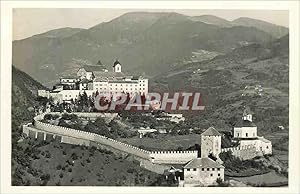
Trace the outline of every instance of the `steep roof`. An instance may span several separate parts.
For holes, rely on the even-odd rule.
[[[190,169],[193,168],[224,168],[224,166],[223,166],[219,163],[207,157],[205,158],[197,158],[193,159],[184,166],[185,169],[190,168]]]
[[[98,66],[104,66],[101,61],[102,60],[97,60],[99,61],[95,64]]]
[[[209,127],[208,129],[201,134],[202,137],[202,135],[205,136],[221,136],[221,134],[213,127]]]
[[[257,127],[253,122],[246,120],[240,120],[233,126],[236,127]]]
[[[122,65],[121,64],[117,59],[114,63],[113,67],[114,67],[118,64]]]
[[[112,77],[117,78],[123,77],[125,76],[124,73],[120,72],[107,72],[101,71],[98,71],[94,72],[95,79],[96,78],[114,78]]]
[[[83,68],[88,72],[96,72],[100,71],[100,72],[104,70],[102,69],[106,69],[104,65],[85,65],[81,68]]]
[[[255,114],[249,109],[251,108],[246,108],[243,113],[243,117],[244,116],[251,114]]]

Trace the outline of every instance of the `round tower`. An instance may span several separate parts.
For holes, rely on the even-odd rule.
[[[213,127],[209,127],[206,131],[201,134],[201,158],[203,158],[207,157],[211,154],[217,158],[221,151],[221,134]]]

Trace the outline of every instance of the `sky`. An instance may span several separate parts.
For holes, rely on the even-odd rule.
[[[51,30],[65,27],[82,28],[86,29],[103,22],[109,21],[126,13],[138,11],[155,12],[176,12],[182,14],[191,16],[208,15],[214,15],[230,21],[242,17],[247,17],[266,21],[274,24],[288,27],[289,24],[288,11],[275,10],[170,10],[166,9],[162,10],[157,10],[153,9],[149,10],[145,9],[137,9],[133,10],[127,9],[107,9],[79,8],[41,8],[15,8],[13,11],[13,40],[18,40],[22,39]]]

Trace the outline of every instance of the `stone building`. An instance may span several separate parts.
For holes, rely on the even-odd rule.
[[[213,127],[209,127],[206,131],[201,134],[201,158],[203,158],[207,157],[211,154],[216,157],[218,157],[218,156],[221,151],[221,134]]]
[[[187,163],[184,167],[184,181],[183,186],[187,187],[198,186],[203,186],[216,185],[217,183],[217,179],[220,178],[223,182],[224,178],[224,168],[226,168],[219,163],[207,157],[203,158],[196,158]]]
[[[272,142],[266,139],[262,136],[261,137],[257,135],[257,126],[254,124],[253,119],[252,112],[246,109],[243,114],[243,116],[241,120],[236,123],[233,129],[234,142],[235,141],[237,141],[241,147],[246,146],[253,146],[255,147],[257,152],[261,152],[264,155],[268,154],[272,154]]]

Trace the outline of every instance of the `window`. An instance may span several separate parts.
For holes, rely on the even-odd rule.
[[[246,137],[248,137],[248,133],[246,133]]]
[[[221,168],[217,168],[218,172],[220,169]]]
[[[218,173],[218,176],[220,176],[220,173]]]
[[[207,171],[209,171],[209,168],[207,168]]]
[[[193,171],[196,171],[196,168],[194,168]]]
[[[202,172],[203,171],[206,169],[202,168]]]
[[[239,137],[239,133],[237,133],[238,138]]]
[[[212,168],[212,172],[213,171],[216,169]]]
[[[187,171],[190,171],[190,169],[187,169]]]
[[[211,178],[213,175],[214,174],[210,174]]]
[[[267,149],[270,147],[266,146],[266,150]]]

